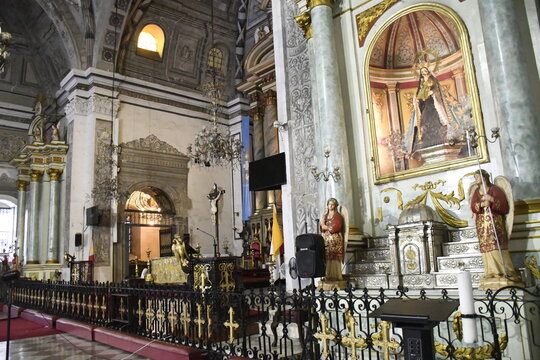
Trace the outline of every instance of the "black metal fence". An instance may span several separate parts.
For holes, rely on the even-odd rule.
[[[18,280],[13,286],[13,302],[17,305],[130,333],[201,349],[208,354],[208,359],[226,359],[237,355],[257,359],[334,359],[398,359],[403,350],[401,331],[370,315],[373,311],[392,298],[454,300],[447,290],[410,291],[406,289],[373,291],[348,289],[344,291],[324,292],[308,288],[301,291],[286,292],[280,287],[249,290],[242,292],[194,291],[182,286],[147,285],[134,287],[108,283],[58,283]],[[434,330],[435,346],[440,358],[454,359],[489,358],[501,359],[503,354],[517,358],[526,358],[540,349],[540,308],[540,288],[527,289],[508,287],[495,292],[488,291],[482,299],[476,299],[478,342],[474,348],[465,346],[461,340],[461,316],[456,312],[445,322],[440,323]],[[521,354],[508,354],[508,339],[517,336],[528,343],[520,348]]]

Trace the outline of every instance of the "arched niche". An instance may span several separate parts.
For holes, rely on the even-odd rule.
[[[128,264],[128,253],[126,228],[126,208],[130,195],[137,191],[144,191],[151,194],[163,208],[162,209],[167,211],[172,222],[171,227],[175,233],[182,234],[188,232],[188,210],[192,205],[187,193],[189,168],[188,167],[188,157],[169,144],[159,139],[154,135],[121,144],[121,152],[119,165],[120,169],[119,180],[123,194],[129,195],[119,201],[118,216],[118,240],[114,247],[114,278],[121,281],[126,275]],[[160,257],[153,252],[150,257]]]
[[[476,156],[483,162],[488,160],[484,138],[479,139],[477,148],[468,146],[467,133],[473,126],[478,135],[484,135],[483,123],[468,33],[463,21],[453,10],[438,4],[416,4],[393,15],[380,26],[368,46],[364,63],[364,83],[369,115],[370,135],[376,183],[383,183],[471,165],[477,161]]]

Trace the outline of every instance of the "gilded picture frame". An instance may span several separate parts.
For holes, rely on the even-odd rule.
[[[423,3],[410,6],[398,12],[385,21],[375,34],[367,47],[364,65],[364,77],[375,178],[377,184],[405,179],[472,165],[476,163],[489,161],[484,133],[484,127],[468,32],[466,27],[457,13],[446,6],[430,3]],[[471,147],[467,135],[473,128],[478,135],[478,147]]]

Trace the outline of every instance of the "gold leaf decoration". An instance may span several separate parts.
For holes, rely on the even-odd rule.
[[[393,5],[400,0],[385,0],[377,5],[372,7],[365,11],[357,15],[356,19],[358,35],[359,45],[361,48],[364,44],[368,33],[370,31],[374,24],[384,12],[385,12]]]

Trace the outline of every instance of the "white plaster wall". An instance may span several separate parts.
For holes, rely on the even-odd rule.
[[[124,143],[141,138],[145,138],[152,133],[161,140],[173,146],[186,155],[187,147],[194,139],[203,126],[210,126],[209,122],[201,119],[207,119],[209,115],[192,111],[180,110],[174,106],[161,104],[150,101],[122,96],[119,114],[119,143]],[[210,206],[207,196],[214,183],[225,190],[219,204],[220,241],[227,239],[230,245],[233,238],[233,221],[231,169],[229,166],[208,168],[196,166],[191,166],[189,171],[187,193],[192,202],[192,206],[188,211],[188,221],[193,245],[199,243],[203,254],[213,254],[212,240],[209,236],[197,231],[197,227],[214,235],[214,226],[211,221],[210,212]],[[191,117],[179,111],[191,113]]]

